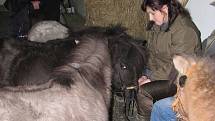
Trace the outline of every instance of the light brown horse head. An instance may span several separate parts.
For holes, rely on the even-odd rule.
[[[185,85],[178,86],[177,98],[173,104],[173,109],[179,114],[178,116],[181,120],[190,121],[214,121],[215,119],[215,74],[214,76],[215,70],[215,61],[209,57],[199,58],[186,55],[176,55],[178,56],[174,56],[173,61],[175,67],[179,72],[182,76],[183,75],[187,77],[182,79],[179,78],[179,83],[181,84],[183,80],[185,83]]]

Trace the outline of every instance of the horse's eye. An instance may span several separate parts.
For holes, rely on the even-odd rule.
[[[124,66],[121,68],[125,69],[128,67]]]
[[[123,69],[127,69],[127,66],[123,64],[121,64],[121,68]]]

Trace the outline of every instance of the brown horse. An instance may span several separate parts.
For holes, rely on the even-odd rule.
[[[178,118],[183,121],[214,121],[215,119],[215,87],[215,62],[213,58],[207,57],[201,58],[193,57],[185,55],[179,55],[174,57],[173,61],[176,68],[183,76],[179,79],[179,83],[180,85],[177,93],[177,97],[174,103],[173,104],[173,108],[178,114]]]

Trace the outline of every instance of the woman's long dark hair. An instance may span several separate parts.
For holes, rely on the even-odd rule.
[[[169,25],[167,29],[168,30],[170,26],[171,26],[175,19],[179,14],[183,16],[185,16],[189,18],[191,18],[189,12],[177,1],[179,0],[144,0],[141,6],[142,10],[145,11],[146,11],[146,7],[148,6],[149,7],[153,10],[162,10],[160,9],[164,6],[162,5],[167,5],[168,9],[168,19]],[[148,24],[147,29],[150,30],[154,24],[154,22],[150,21]]]

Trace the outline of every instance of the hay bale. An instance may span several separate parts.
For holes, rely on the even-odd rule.
[[[141,9],[141,5],[143,0],[85,0],[86,12],[86,26],[106,26],[120,24],[124,27],[128,28],[127,33],[132,36],[136,38],[142,39],[146,39],[148,35],[148,32],[146,32],[146,24],[148,20],[146,13],[144,13]]]

